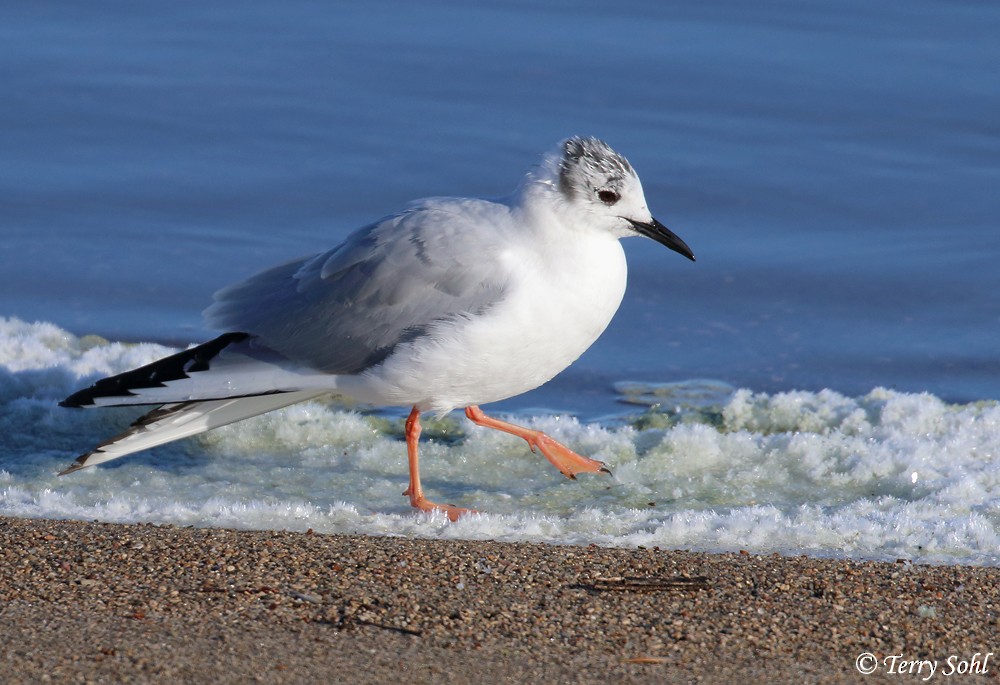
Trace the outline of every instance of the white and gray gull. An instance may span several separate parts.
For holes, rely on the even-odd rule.
[[[626,259],[618,239],[642,234],[693,260],[690,248],[650,214],[638,176],[627,160],[599,139],[576,137],[565,140],[527,175],[514,193],[502,199],[431,198],[415,202],[405,210],[357,230],[340,245],[324,253],[285,263],[221,290],[204,314],[210,326],[227,332],[212,341],[96,383],[61,402],[66,407],[160,405],[136,421],[129,429],[78,458],[64,474],[333,392],[379,406],[412,407],[405,426],[410,478],[405,494],[420,511],[442,511],[453,520],[470,510],[429,501],[422,492],[418,464],[419,414],[463,408],[470,421],[523,438],[566,476],[607,471],[602,462],[579,455],[543,433],[486,416],[478,405],[519,395],[548,381],[578,358],[602,334],[620,305],[626,286]]]

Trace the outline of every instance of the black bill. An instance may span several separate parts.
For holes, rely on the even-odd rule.
[[[646,236],[695,262],[695,257],[692,251],[684,241],[662,224],[654,218],[649,222],[640,222],[625,218],[639,234]]]

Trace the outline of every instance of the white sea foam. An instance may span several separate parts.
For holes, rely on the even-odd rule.
[[[172,350],[155,344],[127,345],[74,336],[52,324],[0,318],[0,514],[11,516],[166,522],[197,525],[566,543],[765,552],[990,565],[1000,565],[1000,406],[994,401],[952,406],[933,396],[877,389],[855,399],[827,390],[766,395],[702,380],[676,384],[627,383],[616,389],[640,409],[618,421],[587,425],[567,416],[517,417],[608,463],[615,477],[584,476],[569,482],[512,436],[473,427],[457,415],[427,424],[422,454],[424,484],[431,498],[488,511],[450,524],[443,517],[413,513],[401,493],[407,480],[400,418],[348,410],[333,402],[311,402],[62,478],[54,476],[80,452],[125,426],[136,410],[70,410],[57,407],[58,400],[100,376],[148,363]]]

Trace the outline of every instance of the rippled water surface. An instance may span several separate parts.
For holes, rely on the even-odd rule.
[[[279,3],[23,3],[0,9],[0,315],[3,319],[2,511],[15,514],[544,539],[916,557],[996,563],[999,494],[994,399],[1000,397],[1000,229],[1000,78],[1000,6],[990,2],[878,4],[857,2],[639,3],[611,11],[606,3],[368,3],[347,7],[296,0]],[[121,414],[70,414],[53,403],[84,381],[210,336],[199,317],[216,289],[281,260],[329,248],[354,228],[424,195],[504,195],[550,145],[570,134],[600,135],[628,156],[641,175],[651,210],[696,250],[694,265],[646,240],[627,240],[631,282],[621,312],[596,346],[551,384],[496,408],[539,424],[615,465],[615,480],[564,482],[513,440],[445,420],[427,454],[427,486],[456,503],[475,504],[492,515],[451,527],[410,515],[400,495],[405,479],[397,413],[346,413],[326,405],[309,405],[59,481],[50,474],[129,418]],[[88,345],[88,334],[140,346]],[[661,408],[643,417],[642,396]]]

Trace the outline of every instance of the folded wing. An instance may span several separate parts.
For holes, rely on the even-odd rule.
[[[356,374],[384,360],[398,344],[419,338],[433,323],[486,310],[503,296],[507,280],[498,263],[501,242],[493,226],[508,220],[508,207],[490,202],[440,199],[428,202],[355,232],[340,246],[320,255],[287,263],[220,291],[205,314],[209,325],[217,329],[245,331],[259,338],[264,345],[291,360],[330,374]]]

